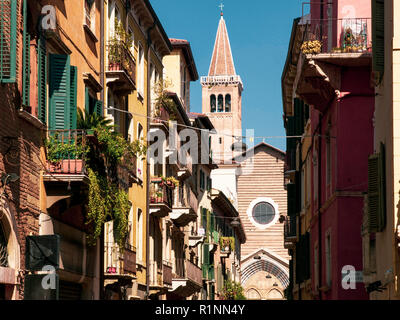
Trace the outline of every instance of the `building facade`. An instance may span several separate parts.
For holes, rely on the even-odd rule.
[[[363,216],[364,196],[368,188],[368,167],[365,159],[372,151],[374,92],[370,79],[372,62],[371,13],[370,4],[359,1],[334,1],[330,4],[321,4],[316,1],[310,4],[310,14],[295,20],[293,27],[287,60],[282,77],[282,84],[285,126],[288,138],[285,176],[288,195],[288,219],[286,223],[285,243],[292,257],[291,270],[291,279],[288,296],[295,299],[368,299],[364,284],[359,279],[352,290],[346,290],[342,284],[342,271],[346,276],[348,267],[356,274],[362,272],[362,240],[360,234]]]

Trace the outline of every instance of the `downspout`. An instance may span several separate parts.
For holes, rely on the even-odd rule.
[[[150,234],[149,235],[150,227],[149,229],[150,224],[149,201],[148,202],[149,197],[150,179],[150,166],[149,159],[147,159],[146,164],[146,197],[147,201],[146,206],[146,300],[150,299],[149,298],[149,288],[150,276],[149,272],[150,268],[150,255],[149,251],[150,239],[149,240]],[[150,58],[151,37],[150,32],[157,26],[155,21],[152,26],[147,30],[147,115],[151,114],[150,113],[150,103],[151,105],[150,96],[150,70],[149,66]],[[147,119],[147,134],[149,134],[150,128],[150,121],[151,120]]]
[[[101,5],[100,6],[100,82],[101,86],[100,99],[103,103],[103,110],[105,109],[104,106],[105,105],[104,98],[105,97],[104,90],[104,55],[105,57],[104,50],[104,0],[100,0]],[[100,300],[104,300],[105,295],[104,294],[104,225],[102,225],[102,229],[100,237],[100,278],[99,276],[100,284]]]
[[[319,271],[319,286],[321,286],[322,282],[322,236],[321,213],[321,196],[322,194],[321,177],[322,172],[321,167],[321,147],[322,137],[321,139],[322,133],[322,116],[320,113],[319,118],[319,126],[318,133],[319,131],[318,146],[318,238],[319,246],[318,244],[319,254],[319,265],[318,263]],[[319,291],[319,300],[322,300],[322,294],[321,290],[317,290]]]

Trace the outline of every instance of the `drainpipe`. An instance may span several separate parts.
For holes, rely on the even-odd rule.
[[[105,1],[101,0],[100,11],[100,83],[102,88],[100,94],[100,100],[103,101],[103,106],[105,105],[104,98],[104,54],[105,56],[104,49],[104,2]],[[100,237],[100,257],[99,261],[100,269],[100,278],[99,276],[100,284],[100,300],[104,300],[105,295],[104,294],[104,224],[102,230]]]
[[[319,145],[318,152],[318,238],[319,246],[318,244],[319,253],[318,251],[319,257],[319,265],[318,263],[319,271],[319,286],[321,286],[322,282],[322,236],[321,213],[321,195],[322,195],[321,176],[322,172],[321,167],[321,147],[322,137],[321,139],[322,133],[322,116],[320,113],[319,118],[319,130],[318,128],[319,135],[318,142],[319,140],[318,147]],[[319,291],[319,300],[322,300],[322,294],[321,290],[317,290]]]
[[[150,266],[150,258],[149,247],[150,243],[149,234],[150,230],[149,227],[150,223],[149,202],[150,174],[150,166],[149,159],[147,159],[146,164],[147,169],[146,172],[146,177],[147,181],[146,186],[146,197],[147,201],[146,208],[146,300],[150,299],[149,298],[149,288],[150,276],[149,272]],[[150,66],[149,68],[150,57],[151,37],[150,32],[157,26],[155,21],[152,26],[147,30],[147,115],[151,114],[150,113],[150,103],[151,105],[150,96]],[[149,134],[150,128],[150,121],[148,118],[147,123],[147,134]]]

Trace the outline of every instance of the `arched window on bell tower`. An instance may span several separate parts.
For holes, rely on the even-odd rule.
[[[228,93],[225,97],[225,112],[231,112],[231,95],[229,94]]]
[[[211,112],[216,112],[216,97],[213,93],[210,97],[210,102]]]
[[[218,112],[224,112],[224,100],[223,95],[219,94],[221,95],[218,95]]]

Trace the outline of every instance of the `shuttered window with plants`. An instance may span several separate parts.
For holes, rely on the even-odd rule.
[[[385,61],[385,30],[384,11],[385,7],[384,4],[384,0],[372,0],[372,40],[373,62],[373,70],[378,74],[380,79],[382,76],[384,71]]]
[[[385,177],[386,173],[385,166],[385,148],[383,144],[381,144],[380,153],[370,156],[368,162],[368,228],[370,233],[381,232],[384,230],[386,223],[386,186]]]
[[[17,0],[0,0],[0,83],[12,83],[16,81],[16,61],[17,35],[16,31],[17,21]]]

